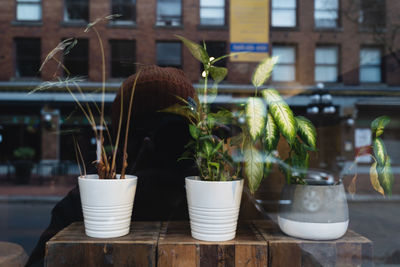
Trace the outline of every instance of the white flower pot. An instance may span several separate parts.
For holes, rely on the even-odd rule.
[[[342,183],[334,185],[285,185],[282,194],[278,222],[280,229],[286,234],[298,238],[314,240],[328,240],[337,239],[343,236],[346,232],[348,227],[349,219],[347,202],[343,184]]]
[[[243,180],[227,181],[203,181],[198,177],[186,177],[186,187],[192,238],[206,241],[227,241],[235,238],[237,224],[244,181]]]
[[[97,238],[110,238],[123,236],[129,233],[133,205],[137,182],[137,176],[126,175],[124,179],[119,179],[119,174],[116,179],[98,179],[98,175],[86,175],[88,176],[78,178],[79,187],[86,235]]]

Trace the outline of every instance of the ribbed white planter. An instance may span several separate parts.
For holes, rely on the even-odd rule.
[[[137,176],[126,175],[124,179],[98,179],[98,175],[86,175],[88,176],[78,178],[79,187],[86,235],[97,238],[106,238],[119,237],[129,233],[133,205],[137,182]]]
[[[186,177],[186,187],[192,238],[206,241],[227,241],[235,238],[240,205],[244,182],[243,179],[232,181],[203,181],[198,177]]]

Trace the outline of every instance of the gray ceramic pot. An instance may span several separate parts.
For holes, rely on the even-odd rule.
[[[343,185],[342,183],[334,184],[332,181],[328,182],[308,180],[308,185],[285,185],[282,192],[279,211],[278,220],[279,225],[282,231],[288,235],[304,239],[321,240],[326,240],[337,239],[344,235],[347,229],[349,220],[347,201]]]

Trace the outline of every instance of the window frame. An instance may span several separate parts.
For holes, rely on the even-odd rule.
[[[364,22],[364,15],[365,13],[363,7],[363,0],[360,0],[359,3],[359,15],[358,19],[359,29],[364,30],[382,30],[386,28],[387,26],[386,20],[387,16],[386,7],[386,0],[383,0],[383,5],[384,19],[380,20],[377,20],[383,22],[383,25],[377,25],[376,27],[369,25]]]
[[[135,8],[134,17],[133,21],[132,19],[123,19],[115,18],[112,20],[110,20],[110,24],[115,25],[128,26],[132,25],[136,25],[137,19],[137,0],[131,0],[129,1],[134,2]],[[113,10],[113,2],[116,0],[110,0],[110,8],[111,14],[115,14],[115,12]],[[115,38],[114,40],[116,40]]]
[[[41,57],[42,41],[40,37],[15,37],[14,39],[13,37],[14,51],[14,77],[19,79],[23,79],[28,78],[28,79],[37,78],[39,79],[41,77],[41,73],[39,70],[41,62]],[[19,65],[19,61],[21,60],[18,55],[18,41],[22,41],[20,40],[28,40],[32,41],[34,40],[39,42],[39,53],[33,55],[39,55],[38,56],[37,60],[38,62],[38,66],[37,70],[36,75],[30,76],[22,76],[20,75],[18,70]]]
[[[384,50],[381,46],[367,45],[361,45],[359,51],[359,83],[362,84],[377,84],[384,83],[385,81],[385,72],[384,65],[385,67],[384,60]],[[379,51],[380,55],[380,63],[379,65],[371,64],[366,65],[369,66],[379,66],[380,74],[380,81],[375,82],[362,81],[361,78],[361,71],[362,67],[361,62],[361,53],[363,49],[375,49]]]
[[[86,25],[90,20],[90,0],[84,0],[82,1],[86,1],[87,5],[87,19],[66,19],[67,9],[67,2],[71,0],[64,0],[63,3],[63,20],[62,20],[64,24],[69,24]]]
[[[42,0],[36,0],[36,2],[29,1],[23,0],[15,0],[15,21],[20,22],[26,23],[35,22],[42,22],[43,18],[43,4]],[[18,19],[18,5],[21,4],[26,4],[34,6],[40,6],[40,19],[35,20],[27,19]]]
[[[184,10],[183,6],[184,2],[183,0],[179,0],[180,2],[180,17],[179,24],[175,25],[174,24],[172,20],[171,21],[169,25],[168,21],[160,20],[158,18],[158,10],[159,0],[156,1],[155,10],[155,26],[158,27],[183,27],[183,15],[184,17],[183,10]]]
[[[63,56],[62,61],[65,67],[70,71],[72,76],[85,76],[89,77],[90,69],[90,54],[89,56],[90,50],[90,39],[88,38],[77,38],[78,43],[76,44],[78,45],[84,41],[87,43],[87,53],[84,54],[87,54],[87,74],[72,74],[71,70],[69,69],[65,60],[66,56],[66,55]],[[65,70],[63,70],[63,77],[65,77],[67,76]],[[70,55],[71,51],[75,48],[72,48],[70,52],[67,56]],[[67,39],[68,38],[63,38],[63,40]],[[74,61],[77,61],[75,58]]]
[[[336,29],[341,28],[342,24],[341,22],[342,18],[341,11],[341,2],[340,0],[336,0],[337,2],[337,7],[336,11],[337,13],[336,26],[330,27],[325,27],[317,26],[315,15],[316,11],[317,11],[315,2],[321,0],[314,0],[314,28],[318,30],[325,30]],[[322,11],[328,11],[332,9],[330,9],[322,9]]]
[[[183,69],[183,49],[182,43],[178,41],[168,40],[156,40],[155,45],[155,50],[156,64],[157,66],[166,67],[173,67],[181,69]],[[168,64],[164,65],[160,65],[158,59],[158,53],[157,44],[159,44],[160,43],[172,43],[179,44],[180,46],[180,65],[170,65]]]
[[[201,2],[201,0],[199,0],[199,12],[198,10],[199,18],[199,26],[202,27],[226,27],[227,25],[227,15],[228,17],[227,10],[227,0],[223,0],[224,5],[223,5],[222,9],[223,8],[224,19],[222,20],[224,21],[223,24],[205,24],[201,23],[201,18],[202,20],[201,13],[202,8],[207,8],[214,9],[217,7],[204,6],[202,7]]]
[[[270,26],[272,30],[291,30],[289,31],[298,30],[299,28],[299,0],[295,0],[295,14],[296,16],[295,21],[295,25],[293,26],[275,26],[272,24],[273,10],[274,12],[273,6],[273,2],[274,0],[271,0],[270,3],[270,19],[269,17],[270,22]],[[277,1],[279,1],[280,0],[275,0]]]
[[[316,44],[314,52],[314,82],[319,83],[326,83],[328,84],[339,83],[342,81],[341,68],[341,49],[340,44]],[[336,81],[317,81],[316,78],[316,70],[317,66],[332,66],[335,64],[317,64],[316,61],[316,52],[318,48],[335,48],[337,52],[336,59],[336,68],[337,74]]]
[[[281,81],[277,81],[273,79],[273,73],[271,73],[271,81],[275,83],[293,83],[298,81],[299,79],[298,74],[299,76],[298,69],[298,61],[299,57],[298,52],[298,45],[295,43],[273,43],[271,49],[271,56],[273,56],[273,53],[274,47],[290,47],[294,49],[294,60],[295,60],[294,64],[286,64],[288,63],[281,64],[277,63],[276,65],[283,65],[294,66],[294,80]]]
[[[113,76],[113,61],[115,61],[112,54],[113,48],[112,50],[113,43],[124,42],[128,42],[133,43],[133,48],[134,46],[133,53],[133,57],[135,62],[136,62],[137,54],[137,45],[136,40],[122,39],[110,39],[109,42],[109,53],[110,63],[109,61],[110,67],[110,78],[115,79],[123,79],[129,77],[127,76]],[[133,72],[130,74],[134,74],[136,70],[136,65],[133,66]]]

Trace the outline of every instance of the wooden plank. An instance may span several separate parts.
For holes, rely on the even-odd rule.
[[[46,265],[49,266],[141,266],[156,266],[156,254],[157,242],[161,226],[161,222],[132,222],[130,233],[124,237],[105,239],[91,238],[86,236],[84,232],[84,227],[82,222],[78,222],[72,224],[60,232],[49,241],[46,245]]]
[[[190,232],[190,227],[189,222],[169,222],[163,224],[158,245],[158,267],[181,266],[217,267],[224,266],[267,266],[268,252],[267,242],[262,237],[254,228],[251,223],[239,223],[236,238],[233,240],[222,242],[209,242],[197,240],[192,238]]]
[[[371,266],[373,263],[372,246],[372,242],[366,238],[349,229],[341,239],[326,241],[318,241],[298,239],[285,235],[273,221],[258,221],[253,221],[254,226],[269,244],[269,266],[359,266]]]

